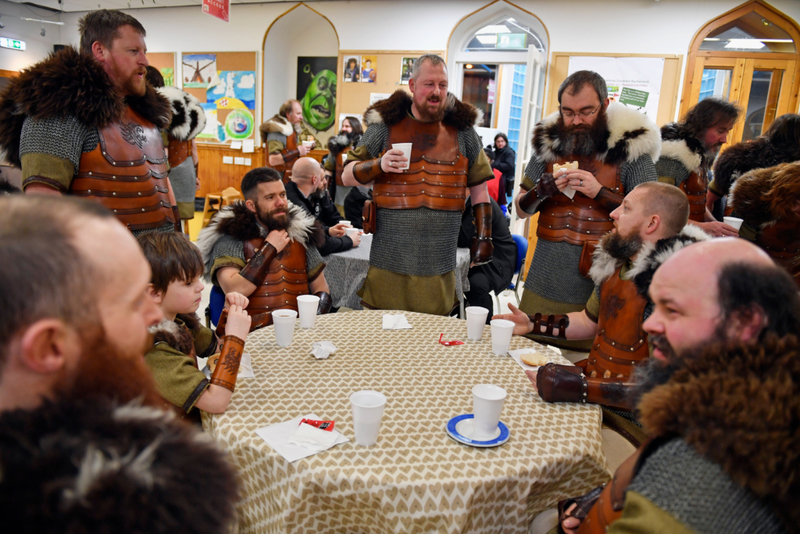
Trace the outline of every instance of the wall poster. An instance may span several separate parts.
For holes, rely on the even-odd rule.
[[[337,57],[298,57],[297,78],[297,99],[301,104],[304,121],[304,135],[312,135],[329,130],[335,124],[335,115],[337,84]]]

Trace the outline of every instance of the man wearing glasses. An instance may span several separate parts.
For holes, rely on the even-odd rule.
[[[614,227],[609,213],[620,205],[625,194],[641,183],[658,180],[654,165],[660,153],[661,142],[659,128],[644,115],[617,103],[609,105],[606,83],[600,75],[591,71],[578,71],[569,76],[561,85],[558,92],[560,109],[535,126],[533,141],[534,152],[527,166],[520,193],[515,201],[518,215],[524,218],[539,213],[536,248],[528,274],[520,307],[525,313],[539,317],[531,336],[536,340],[569,349],[588,350],[592,341],[560,341],[535,336],[553,331],[553,327],[567,321],[566,314],[582,310],[593,289],[589,273],[594,249],[602,236]],[[575,161],[578,167],[564,170],[560,166]]]

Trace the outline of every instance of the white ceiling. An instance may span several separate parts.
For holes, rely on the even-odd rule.
[[[15,3],[39,6],[59,11],[70,12],[80,12],[101,9],[136,9],[191,6],[200,6],[203,0],[61,0],[60,4],[58,0],[35,0],[31,2],[24,0],[8,0]],[[231,4],[262,3],[283,3],[296,4],[298,0],[231,0]],[[310,3],[335,0],[312,0]]]

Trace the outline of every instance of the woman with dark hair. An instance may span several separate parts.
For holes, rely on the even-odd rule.
[[[328,142],[329,155],[325,161],[324,168],[332,174],[328,188],[331,198],[338,207],[343,209],[344,201],[351,188],[343,185],[342,176],[347,150],[356,147],[363,133],[361,122],[356,117],[348,116],[342,122],[342,126],[339,134],[330,138]]]
[[[358,62],[354,56],[348,59],[347,65],[345,68],[344,77],[344,81],[349,82],[358,82],[360,79],[360,72]]]
[[[509,146],[507,135],[501,132],[494,137],[495,159],[491,165],[493,169],[499,170],[502,174],[505,185],[505,190],[507,194],[513,191],[516,155],[514,150]]]

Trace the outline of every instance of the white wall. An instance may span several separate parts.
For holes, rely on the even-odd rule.
[[[50,24],[45,25],[46,37],[39,36],[43,24],[29,21],[22,21],[20,17],[58,21],[59,17],[51,12],[40,9],[0,0],[0,19],[5,26],[0,32],[0,36],[8,38],[26,41],[26,52],[0,48],[0,70],[18,71],[43,58],[53,51],[53,45],[60,43],[62,27]]]

